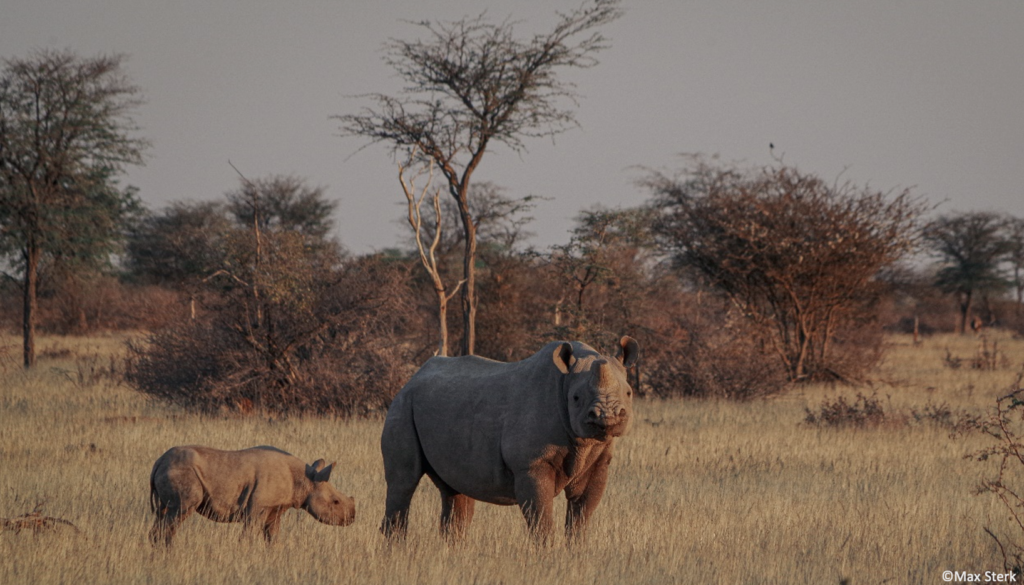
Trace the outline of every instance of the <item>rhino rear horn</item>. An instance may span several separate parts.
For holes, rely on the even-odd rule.
[[[553,354],[553,361],[558,370],[563,374],[567,374],[572,364],[575,360],[572,354],[572,345],[567,342],[562,342],[555,350]]]
[[[633,367],[636,363],[639,357],[639,346],[635,339],[629,336],[623,336],[619,341],[620,348],[617,354],[617,357],[624,367],[629,368]]]

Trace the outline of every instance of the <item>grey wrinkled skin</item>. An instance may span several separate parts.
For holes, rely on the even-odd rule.
[[[632,392],[625,373],[637,360],[639,349],[635,339],[622,337],[617,358],[607,358],[581,342],[553,342],[522,362],[504,363],[473,356],[452,358],[436,357],[428,360],[395,397],[388,411],[381,440],[387,487],[386,511],[380,530],[390,538],[406,535],[410,502],[421,477],[426,474],[440,490],[442,502],[440,529],[445,538],[459,539],[471,523],[475,500],[501,505],[519,505],[533,535],[547,542],[553,529],[553,499],[563,490],[568,501],[565,529],[570,541],[580,536],[604,492],[615,438],[627,433],[632,416]]]
[[[278,533],[281,515],[290,508],[303,509],[319,521],[329,525],[349,525],[355,518],[355,504],[352,498],[341,493],[328,483],[334,464],[326,465],[322,458],[309,466],[296,457],[273,447],[263,446],[237,451],[226,451],[200,446],[178,446],[170,449],[155,462],[150,479],[150,503],[156,518],[150,533],[152,543],[170,545],[177,527],[194,511],[209,519],[220,522],[243,522],[243,537],[255,526],[260,526],[268,543]]]

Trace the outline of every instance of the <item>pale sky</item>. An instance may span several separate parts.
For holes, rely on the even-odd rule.
[[[626,0],[624,17],[603,29],[612,43],[596,68],[568,73],[583,96],[577,113],[581,127],[551,140],[531,140],[521,157],[500,149],[487,155],[475,177],[501,185],[510,196],[538,195],[549,198],[535,212],[535,246],[563,243],[578,211],[599,204],[609,207],[639,205],[648,195],[633,184],[642,174],[637,165],[669,170],[680,165],[679,153],[703,152],[752,165],[772,164],[769,142],[786,163],[830,180],[837,177],[884,191],[910,187],[946,212],[984,209],[1024,217],[1024,3],[1020,0],[859,0],[855,2],[739,0]],[[549,29],[560,12],[576,8],[576,0],[473,1],[469,0],[175,0],[2,0],[0,11],[0,58],[25,56],[32,48],[69,48],[87,57],[106,52],[129,54],[126,70],[148,100],[135,117],[153,146],[146,167],[132,168],[124,182],[137,186],[144,201],[155,210],[174,200],[216,200],[239,183],[229,160],[250,178],[279,174],[298,174],[339,202],[336,236],[357,254],[404,242],[402,195],[388,150],[338,136],[338,123],[329,116],[356,112],[367,101],[349,96],[371,92],[395,93],[400,83],[382,60],[381,45],[389,38],[416,38],[422,30],[404,21],[452,20],[486,11],[493,19],[521,19],[524,34]]]

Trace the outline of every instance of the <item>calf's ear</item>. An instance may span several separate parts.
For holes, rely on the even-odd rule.
[[[325,463],[326,463],[324,459],[317,459],[314,463],[306,465],[305,475],[312,481],[316,481],[315,477],[324,467]]]
[[[575,360],[572,354],[572,347],[570,343],[566,342],[563,342],[556,347],[553,356],[553,361],[557,369],[563,374],[567,374],[572,364]]]
[[[313,478],[313,482],[325,482],[329,480],[332,471],[335,464],[333,461],[332,463],[323,468],[316,472]]]
[[[635,365],[639,356],[639,345],[632,337],[624,336],[619,341],[620,348],[616,356],[625,368],[629,368]]]

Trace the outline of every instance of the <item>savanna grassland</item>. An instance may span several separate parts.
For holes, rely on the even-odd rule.
[[[42,531],[0,531],[0,583],[530,583],[934,583],[941,583],[943,570],[1001,571],[1004,559],[986,530],[1020,539],[1000,502],[990,494],[973,495],[979,481],[991,473],[993,464],[964,457],[993,441],[979,434],[952,436],[948,418],[913,415],[944,406],[954,413],[983,414],[1009,389],[1024,358],[1024,341],[992,331],[987,342],[998,341],[998,369],[950,368],[945,355],[973,358],[980,344],[976,337],[934,336],[915,346],[908,337],[892,337],[886,359],[866,386],[804,386],[776,398],[746,402],[710,400],[638,401],[633,431],[619,443],[608,488],[584,544],[569,548],[559,539],[548,549],[530,543],[519,510],[480,504],[467,541],[447,546],[435,531],[439,506],[435,487],[424,481],[414,502],[408,541],[388,548],[377,530],[383,511],[385,485],[378,444],[382,420],[213,416],[191,414],[149,399],[118,383],[124,337],[41,338],[39,367],[26,373],[19,364],[19,339],[0,336],[0,517],[11,519],[42,505],[41,515],[70,521]],[[186,522],[170,550],[149,545],[148,477],[153,461],[170,446],[192,442],[230,449],[270,443],[309,461],[321,457],[339,462],[331,482],[357,500],[357,521],[347,529],[321,525],[303,512],[288,512],[275,545],[240,539],[240,525],[217,524],[195,517]],[[811,425],[805,415],[842,395],[852,403],[858,391],[879,401],[885,418],[870,425]]]

